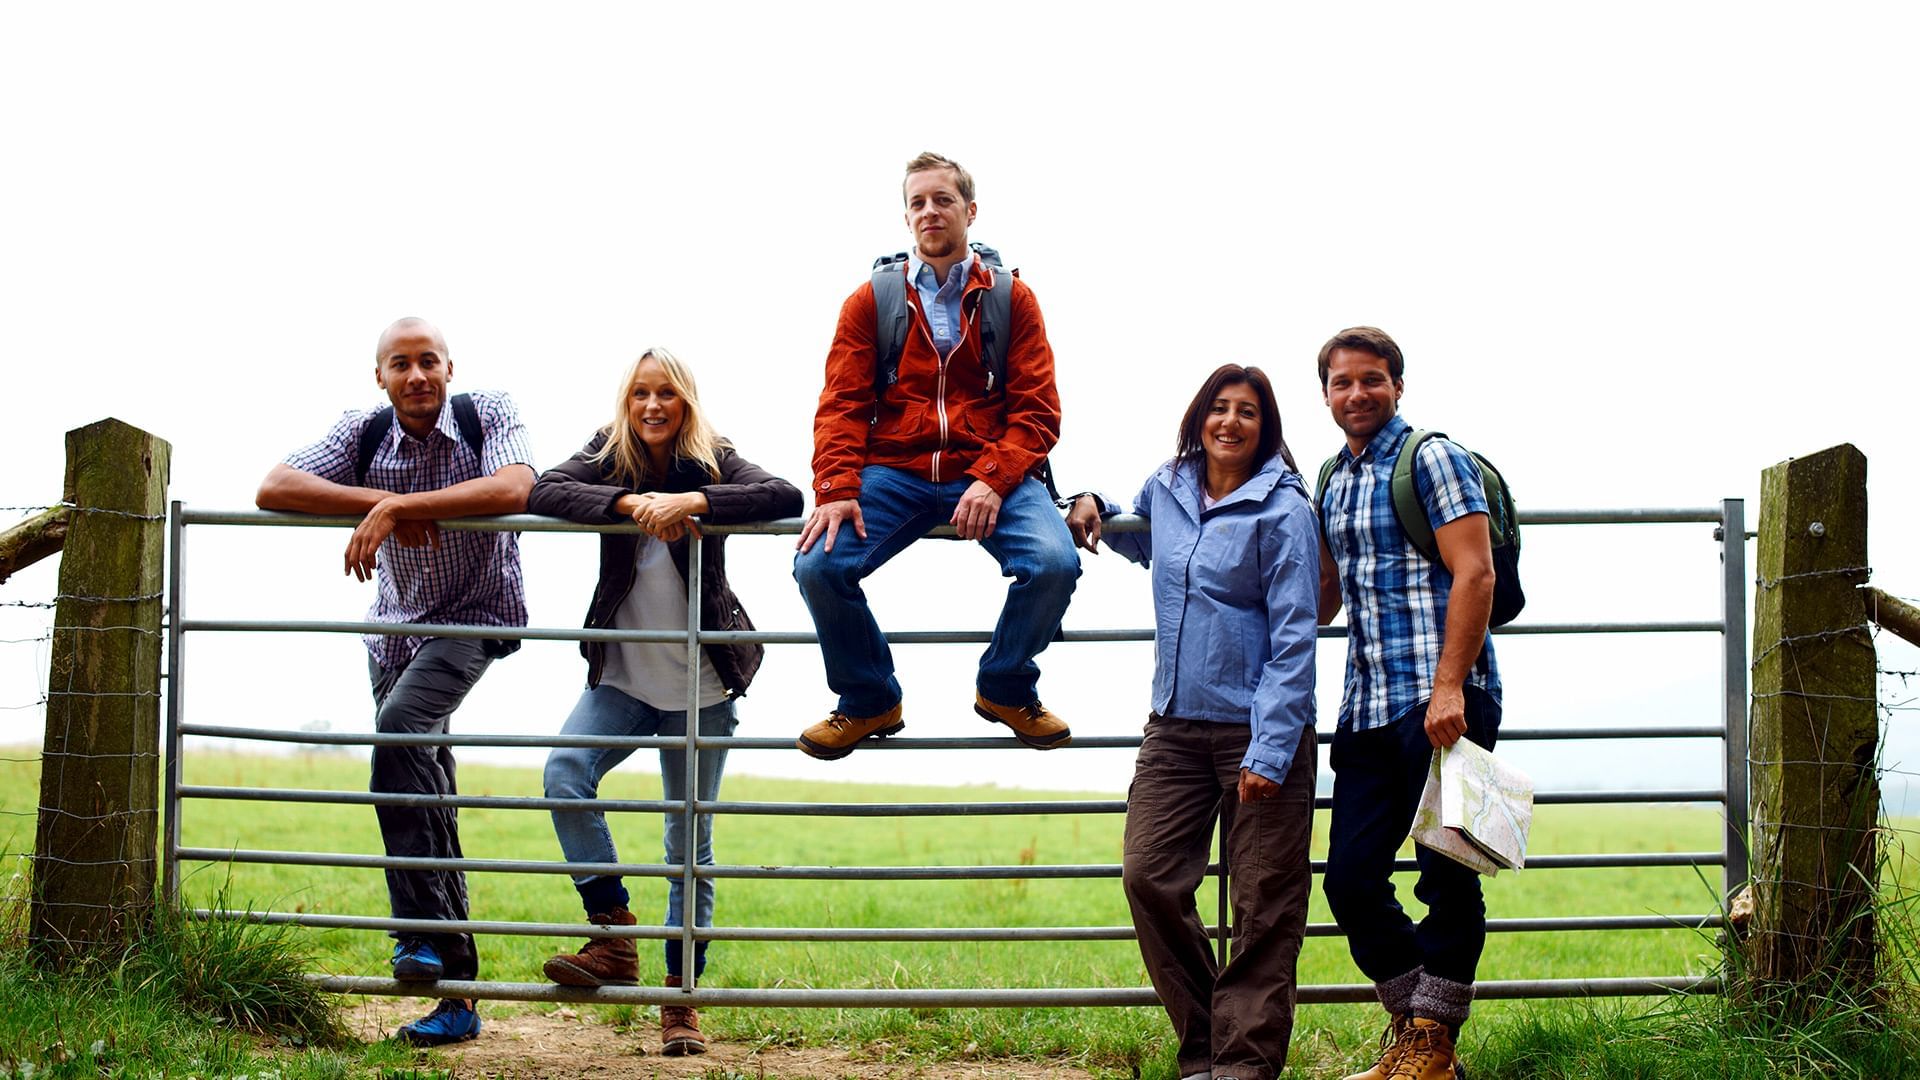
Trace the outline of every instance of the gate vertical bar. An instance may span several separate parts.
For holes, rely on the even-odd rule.
[[[1723,610],[1723,703],[1725,728],[1723,778],[1726,795],[1724,890],[1728,900],[1747,883],[1749,872],[1748,830],[1750,813],[1748,757],[1748,682],[1747,611],[1748,579],[1743,499],[1724,499],[1721,522]]]
[[[700,585],[702,573],[702,544],[700,535],[688,527],[687,677],[688,681],[683,778],[684,787],[681,921],[682,990],[689,993],[697,986],[695,931],[698,909],[696,867],[698,852],[695,806],[698,798],[697,777],[701,643]]]
[[[170,505],[168,532],[168,643],[164,788],[163,792],[162,903],[177,907],[179,900],[179,888],[177,852],[180,846],[179,796],[182,738],[180,731],[184,701],[182,676],[184,651],[183,624],[183,504],[175,499]]]

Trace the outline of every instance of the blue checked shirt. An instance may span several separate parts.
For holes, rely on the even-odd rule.
[[[516,533],[441,531],[438,546],[405,548],[390,537],[378,551],[375,599],[366,616],[369,622],[507,626],[526,626],[527,614]],[[435,490],[490,475],[511,464],[533,465],[526,429],[506,394],[471,392],[484,436],[481,455],[463,441],[450,405],[442,408],[437,425],[424,441],[407,433],[397,418],[372,458],[365,485],[398,494]],[[356,485],[355,466],[360,434],[377,409],[347,410],[323,439],[286,457],[286,465],[340,485]],[[367,635],[363,639],[374,661],[390,671],[409,662],[426,639],[418,637]]]
[[[1413,428],[1396,415],[1357,457],[1343,445],[1322,497],[1324,535],[1339,572],[1342,601],[1348,613],[1348,658],[1339,725],[1346,730],[1369,730],[1392,723],[1429,699],[1444,638],[1451,573],[1410,546],[1393,510],[1390,480],[1401,450]],[[1415,489],[1436,528],[1468,514],[1489,512],[1477,469],[1468,452],[1437,436],[1421,444],[1414,469]],[[1466,680],[1499,700],[1501,689],[1490,635]]]

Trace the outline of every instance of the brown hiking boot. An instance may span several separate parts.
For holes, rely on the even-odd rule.
[[[1006,724],[1020,742],[1037,749],[1044,750],[1065,745],[1071,740],[1071,731],[1067,724],[1049,711],[1037,700],[1023,706],[1006,706],[991,702],[976,692],[975,712],[989,721]]]
[[[707,1049],[706,1039],[699,1030],[697,1010],[690,1006],[674,1005],[662,1005],[660,1010],[662,1029],[662,1054],[666,1056],[703,1055]],[[665,978],[665,986],[678,989],[682,984],[680,977],[670,975]]]
[[[890,710],[876,716],[863,718],[850,717],[836,710],[821,722],[807,728],[799,737],[796,744],[801,751],[821,760],[836,760],[847,756],[866,738],[882,738],[896,734],[905,728],[902,719],[903,703],[897,702]]]
[[[1366,1071],[1348,1076],[1344,1080],[1386,1080],[1390,1075],[1401,1054],[1406,1035],[1411,1026],[1410,1014],[1391,1014],[1389,1022],[1379,1038],[1379,1056],[1371,1068]]]
[[[1415,1016],[1411,1021],[1401,1041],[1402,1050],[1388,1077],[1392,1080],[1454,1080],[1464,1074],[1457,1057],[1453,1038],[1447,1024]]]
[[[543,972],[549,980],[562,985],[588,988],[612,985],[627,986],[637,985],[637,947],[632,938],[591,938],[578,953],[557,955],[544,962]],[[591,923],[603,926],[634,926],[638,921],[626,907],[618,907],[607,913],[588,916]]]

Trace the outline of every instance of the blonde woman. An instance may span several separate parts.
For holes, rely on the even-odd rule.
[[[586,621],[587,628],[685,630],[689,544],[702,543],[701,626],[718,630],[753,629],[725,575],[724,537],[702,537],[693,517],[723,525],[798,515],[803,498],[793,485],[748,462],[713,431],[686,365],[662,348],[645,351],[626,373],[612,421],[566,462],[539,476],[527,505],[530,512],[590,523],[634,521],[645,535],[603,533],[599,579]],[[685,735],[690,678],[699,684],[699,734],[731,735],[736,723],[733,700],[745,692],[765,652],[759,644],[706,644],[697,672],[689,670],[687,649],[681,644],[583,642],[588,686],[561,730],[566,735],[617,736]],[[572,986],[635,985],[639,977],[634,939],[595,938],[577,952],[548,959],[543,972],[555,982]],[[561,747],[551,752],[544,772],[548,798],[593,798],[601,779],[632,752],[623,748]],[[566,859],[579,864],[619,861],[603,812],[554,812],[554,825]],[[607,927],[636,925],[620,876],[583,874],[573,879],[590,922]],[[704,1053],[705,1043],[692,1008],[663,1007],[663,1054]],[[697,754],[698,799],[717,799],[726,753],[720,749]],[[659,751],[665,799],[685,798],[685,752]],[[682,814],[665,815],[665,862],[682,864],[689,857]],[[696,883],[694,925],[711,925],[714,882],[703,878]],[[670,876],[666,926],[684,926],[683,878]],[[712,865],[711,815],[697,817],[695,860]],[[679,986],[682,975],[680,942],[665,942],[666,986]],[[705,966],[707,942],[697,944],[695,977]]]

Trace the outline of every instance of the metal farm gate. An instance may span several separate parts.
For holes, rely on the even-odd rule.
[[[591,805],[620,814],[678,812],[689,830],[696,814],[837,817],[1122,814],[1124,800],[849,804],[695,801],[696,756],[708,749],[793,749],[788,739],[700,736],[692,723],[686,736],[607,738],[548,735],[419,735],[285,731],[193,723],[185,689],[189,640],[208,633],[374,633],[532,640],[683,641],[694,659],[702,642],[814,643],[812,632],[702,632],[698,627],[701,545],[690,545],[687,632],[190,619],[183,556],[188,526],[354,526],[358,520],[252,511],[198,511],[173,502],[170,516],[169,625],[163,872],[167,901],[179,902],[182,863],[244,863],[368,869],[456,869],[474,873],[612,873],[636,877],[681,877],[690,904],[696,878],[894,881],[956,879],[1119,878],[1120,865],[876,866],[601,864],[475,858],[423,859],[308,851],[234,850],[183,846],[180,809],[186,801],[266,801],[363,805],[444,805],[541,811],[581,809],[583,802],[530,797],[434,796],[184,785],[180,763],[190,736],[302,744],[549,748],[559,746],[685,748],[686,801],[600,799]],[[1721,611],[1711,621],[1518,623],[1494,631],[1503,635],[1644,633],[1719,634],[1722,693],[1720,716],[1692,726],[1620,726],[1571,730],[1503,728],[1500,740],[1719,739],[1724,750],[1718,786],[1673,790],[1539,791],[1536,804],[1712,803],[1725,809],[1720,851],[1545,855],[1528,859],[1528,872],[1571,868],[1721,866],[1726,896],[1747,881],[1746,570],[1744,501],[1730,499],[1702,508],[1535,511],[1520,514],[1525,525],[1621,526],[1688,523],[1711,525],[1721,550]],[[947,988],[943,989],[713,988],[618,987],[584,990],[539,983],[473,982],[401,983],[386,977],[316,976],[328,991],[363,994],[708,1006],[933,1007],[1139,1006],[1158,1004],[1150,987]],[[696,941],[919,942],[1106,941],[1133,939],[1131,926],[830,928],[749,926],[596,928],[579,922],[415,921],[346,914],[198,910],[197,917],[254,919],[323,928],[560,937],[617,936],[680,942],[689,974]],[[1476,984],[1480,999],[1652,994],[1719,988],[1711,978],[1657,976],[1486,981]],[[1488,920],[1490,933],[1633,930],[1721,926],[1717,913]],[[443,521],[446,529],[594,533],[634,527],[578,525],[541,516]],[[893,738],[872,747],[886,750],[1025,749],[1011,737],[991,738]],[[1373,1001],[1370,984],[1301,986],[1301,1003]],[[887,634],[893,643],[985,642],[985,631],[924,631]],[[1074,643],[1153,640],[1151,629],[1064,632],[1059,640]],[[1212,931],[1224,962],[1228,943],[1226,866],[1214,863],[1222,911]],[[711,534],[797,534],[797,520],[704,529]],[[1140,737],[1076,737],[1065,751],[1138,747]],[[1140,530],[1144,521],[1121,516],[1106,525],[1113,531]],[[1332,924],[1311,924],[1308,936],[1339,936]],[[1344,626],[1321,627],[1322,638],[1344,638]]]

